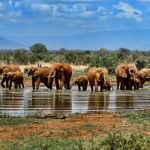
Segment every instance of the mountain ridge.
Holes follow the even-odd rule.
[[[102,47],[109,50],[116,50],[122,47],[132,50],[150,50],[150,43],[149,41],[150,29],[129,29],[131,30],[126,30],[108,31],[104,31],[88,33],[66,36],[53,35],[47,36],[37,36],[39,35],[34,36],[18,37],[9,37],[9,39],[13,39],[18,42],[21,43],[25,43],[28,45],[32,46],[33,44],[40,43],[44,44],[49,50],[53,49],[57,49],[64,48],[70,50],[74,50],[78,49],[83,50],[98,50]]]

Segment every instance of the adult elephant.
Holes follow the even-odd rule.
[[[27,76],[32,76],[32,88],[35,89],[35,82],[36,84],[36,89],[39,89],[39,86],[41,82],[45,84],[44,85],[48,88],[49,88],[48,80],[48,76],[50,71],[50,68],[46,66],[42,67],[29,66],[25,68],[24,69],[24,73],[26,73],[29,75]]]
[[[50,71],[48,77],[48,84],[50,84],[50,89],[52,89],[53,79],[55,79],[56,89],[62,89],[64,85],[66,89],[70,89],[70,81],[72,74],[72,70],[71,66],[67,63],[55,63],[50,67]]]
[[[7,73],[11,71],[11,72],[20,71],[21,73],[21,71],[18,65],[14,64],[9,65],[1,64],[0,65],[0,75],[4,75],[3,76],[1,83],[1,85],[4,89],[5,86],[4,83],[6,80],[6,88],[8,88],[9,77],[8,79],[7,77]]]
[[[70,85],[70,89],[73,85],[77,84],[79,92],[80,90],[81,92],[81,86],[83,91],[87,90],[88,82],[88,77],[86,75],[82,75],[80,76],[79,76],[75,78],[74,79],[71,83]]]
[[[24,88],[23,77],[23,76],[22,72],[18,71],[14,71],[16,72],[8,72],[7,74],[7,78],[8,78],[10,82],[9,86],[9,90],[10,88],[11,90],[12,82],[14,82],[14,88],[17,89],[18,87],[18,85],[20,89],[22,85],[22,88]]]
[[[98,86],[102,87],[101,88],[100,91],[104,91],[102,90],[107,89],[107,84],[108,86],[107,81],[109,80],[108,71],[106,68],[101,67],[97,68],[98,67],[93,67],[89,69],[88,73],[88,77],[89,83],[91,87],[91,91],[93,91],[93,86],[95,86],[95,92],[98,92]]]
[[[124,89],[129,90],[131,89],[131,74],[133,74],[137,72],[137,68],[136,68],[135,64],[129,63],[131,64],[121,64],[116,67],[115,72],[117,83],[117,89],[119,89],[119,85],[121,90],[126,90]]]

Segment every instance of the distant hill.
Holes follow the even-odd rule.
[[[57,50],[61,48],[65,48],[69,50],[78,50],[76,49],[85,50],[98,50],[102,47],[107,49],[108,50],[116,50],[122,47],[132,50],[150,50],[150,29],[130,29],[132,30],[105,31],[82,34],[67,36],[52,36],[54,35],[48,36],[37,36],[39,35],[27,37],[9,37],[9,38],[21,43],[26,43],[26,44],[31,46],[36,43],[41,43],[43,44],[50,50],[56,49]]]
[[[22,44],[11,40],[5,39],[7,38],[0,37],[0,50],[8,50],[6,49],[11,50],[15,50],[20,48],[29,49],[29,46]]]

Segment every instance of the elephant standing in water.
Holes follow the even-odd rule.
[[[7,78],[10,80],[9,89],[11,89],[12,83],[13,81],[14,83],[14,88],[17,89],[19,85],[19,88],[21,88],[21,84],[23,89],[24,87],[23,79],[23,75],[20,71],[16,71],[14,72],[8,72],[7,74]]]
[[[32,86],[34,90],[35,88],[35,82],[36,84],[36,89],[39,89],[39,86],[41,82],[45,84],[44,85],[48,88],[50,87],[48,83],[48,77],[50,70],[50,68],[46,66],[42,67],[28,66],[30,67],[27,67],[23,70],[25,71],[23,72],[28,74],[28,76],[32,76]]]
[[[4,89],[5,86],[4,83],[6,80],[6,88],[8,88],[9,77],[8,79],[7,77],[7,73],[11,71],[11,72],[20,71],[21,73],[21,71],[18,65],[14,64],[10,65],[0,64],[0,74],[4,75],[3,76],[1,83],[1,85]]]
[[[89,83],[91,87],[91,91],[93,91],[93,86],[95,86],[95,92],[98,92],[98,86],[102,87],[101,88],[100,91],[103,91],[104,89],[106,90],[108,86],[109,77],[108,72],[109,71],[105,68],[101,67],[97,68],[98,67],[93,67],[89,69],[88,73],[88,77]]]
[[[50,89],[52,89],[53,79],[55,78],[56,89],[62,89],[64,85],[66,89],[70,89],[70,81],[72,74],[72,70],[71,66],[67,63],[55,63],[50,67],[50,71],[48,77],[48,85],[50,85]]]
[[[81,86],[83,91],[87,90],[88,82],[88,77],[86,75],[82,75],[80,76],[79,76],[75,78],[74,79],[71,83],[70,86],[71,87],[75,84],[79,85],[78,86],[78,90],[80,91],[81,90]]]
[[[143,84],[147,81],[150,81],[150,69],[148,68],[145,68],[141,69],[141,70],[137,72],[139,79],[141,83],[141,86],[139,87],[143,88]]]
[[[121,64],[117,66],[115,70],[115,72],[117,83],[117,89],[119,89],[119,84],[121,84],[120,87],[121,90],[126,90],[124,89],[129,90],[131,89],[131,75],[137,72],[137,69],[135,65],[133,64]]]

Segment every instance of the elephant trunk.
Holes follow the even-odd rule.
[[[55,72],[50,71],[49,75],[48,76],[48,85],[50,85],[53,80],[53,79],[50,78],[54,78],[56,74]]]
[[[27,68],[24,69],[24,73],[25,73],[29,74],[30,70]]]
[[[71,82],[70,83],[70,88],[71,90],[72,86],[76,83],[73,81]]]
[[[104,84],[105,88],[107,85],[107,78],[106,80],[105,74],[103,74],[104,82]]]
[[[133,68],[129,69],[129,74],[134,74],[135,72]]]

